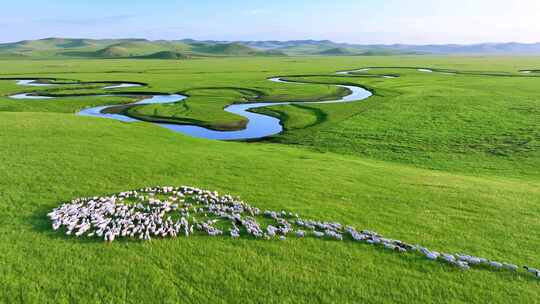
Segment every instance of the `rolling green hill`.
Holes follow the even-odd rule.
[[[106,39],[100,40],[84,39],[47,38],[38,40],[24,41],[12,43],[0,44],[0,57],[11,57],[52,58],[63,57],[70,58],[111,58],[186,59],[191,57],[224,56],[228,57],[241,56],[287,56],[284,52],[277,50],[265,50],[253,48],[240,43],[202,42],[169,41],[163,40],[151,41],[143,39]]]
[[[118,46],[110,46],[103,49],[99,50],[94,53],[96,57],[112,58],[113,57],[129,57],[131,54],[129,49],[124,47]]]
[[[196,43],[192,45],[192,50],[194,54],[203,54],[225,56],[257,56],[280,55],[285,55],[283,52],[271,50],[269,51],[261,50],[250,47],[240,43],[219,43],[215,44],[201,43]]]
[[[359,53],[357,52],[355,52],[349,49],[338,47],[340,48],[333,48],[322,51],[317,54],[320,55],[332,55],[336,56],[347,55],[354,55]]]
[[[173,51],[161,51],[147,55],[143,55],[135,57],[137,58],[144,59],[187,59],[191,58],[191,56],[187,54],[181,52]]]
[[[47,38],[36,40],[26,40],[17,42],[0,44],[0,58],[23,56],[42,59],[63,57],[68,58],[125,58],[145,56],[164,51],[179,52],[195,57],[200,56],[204,57],[213,56],[225,57],[238,56],[352,56],[358,55],[370,56],[442,54],[540,54],[540,44],[498,43],[471,45],[405,45],[401,44],[387,45],[366,45],[343,43],[338,43],[326,40],[265,41],[199,41],[191,39],[175,40],[115,39]]]
[[[207,44],[194,44],[193,51],[200,53],[204,53],[218,55],[252,55],[257,53],[258,51],[252,48],[243,45],[238,43],[229,43],[225,44],[213,44],[215,45]]]

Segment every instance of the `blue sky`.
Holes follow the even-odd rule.
[[[12,1],[8,0],[1,4],[0,17],[0,42],[5,42],[48,37],[117,38],[179,39],[185,38],[227,40],[263,40],[328,39],[342,42],[365,43],[464,43],[517,41],[522,42],[540,42],[540,0],[446,0],[442,1],[416,0],[207,0],[39,0]]]

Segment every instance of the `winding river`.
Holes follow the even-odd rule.
[[[233,104],[223,109],[230,113],[236,114],[247,118],[248,122],[245,129],[236,131],[217,131],[198,126],[192,125],[157,123],[156,124],[162,127],[194,137],[218,140],[238,140],[257,139],[281,133],[283,130],[280,120],[271,116],[251,112],[250,110],[270,106],[297,104],[325,104],[350,102],[364,100],[371,96],[371,92],[359,86],[341,85],[335,85],[346,89],[351,93],[341,98],[335,100],[316,102],[274,102]],[[90,116],[114,119],[126,122],[135,122],[139,120],[120,114],[111,114],[103,113],[104,110],[116,105],[111,105],[85,109],[76,114],[83,116]],[[134,103],[138,105],[149,104],[165,104],[178,102],[186,98],[186,96],[177,94],[154,95],[149,98],[144,99]],[[62,98],[30,93],[22,93],[9,96],[13,99],[32,100]],[[57,84],[52,83],[40,82],[34,79],[26,79],[24,80],[17,80],[17,84],[23,86],[53,86]],[[115,83],[102,88],[106,90],[111,90],[122,88],[142,86],[142,84],[132,83]],[[267,79],[272,82],[294,84],[311,84],[313,83],[293,82],[276,77]],[[369,69],[360,69],[362,70],[346,71],[337,72],[338,75],[346,75],[357,72],[367,71]],[[137,96],[136,91],[132,94],[114,94],[114,96]],[[91,96],[113,96],[113,94],[99,94]],[[394,78],[391,76],[380,76],[386,78]]]

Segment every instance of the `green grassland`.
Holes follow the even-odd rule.
[[[129,107],[128,114],[151,120],[165,119],[181,123],[192,122],[214,128],[233,126],[244,119],[221,110],[230,103],[253,101],[316,101],[345,94],[332,84],[358,84],[370,89],[375,95],[364,101],[345,104],[275,106],[259,110],[281,118],[286,132],[259,142],[222,142],[191,138],[146,122],[130,123],[73,115],[80,109],[97,105],[130,103],[136,98],[73,96],[105,92],[97,84],[77,86],[66,84],[54,88],[20,87],[12,79],[0,81],[0,303],[118,303],[160,302],[165,303],[235,302],[258,303],[537,303],[540,281],[527,274],[478,269],[465,271],[408,254],[400,255],[358,243],[289,238],[285,241],[236,240],[200,236],[147,242],[121,241],[108,244],[95,240],[70,238],[52,230],[45,214],[61,202],[80,196],[100,195],[151,185],[193,185],[238,195],[257,207],[296,211],[308,218],[333,220],[439,250],[467,253],[540,267],[539,237],[536,232],[540,227],[540,78],[518,72],[540,68],[540,57],[375,57],[302,57],[213,58],[192,60],[3,60],[0,78],[41,78],[87,82],[127,81],[142,82],[149,86],[119,90],[124,93],[184,93],[190,97],[176,104]],[[13,100],[7,94],[38,91],[66,97],[49,100]],[[265,80],[273,75],[315,84],[308,85],[275,83]],[[379,66],[363,74],[336,76],[335,71]],[[418,67],[461,71],[465,74],[419,73]],[[370,77],[382,74],[400,76],[392,79]]]
[[[465,173],[476,173],[537,178],[540,170],[540,123],[538,78],[528,77],[488,77],[477,75],[455,75],[422,73],[415,70],[399,71],[400,79],[346,79],[373,88],[375,96],[364,102],[355,104],[284,106],[263,109],[262,111],[274,111],[275,116],[286,116],[285,127],[288,131],[269,140],[275,142],[304,145],[319,151],[332,151],[412,164],[420,167]],[[309,81],[332,82],[335,78],[310,77],[302,80]],[[394,69],[380,69],[373,72],[392,73]]]

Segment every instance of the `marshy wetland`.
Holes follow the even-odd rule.
[[[157,123],[162,127],[194,137],[220,140],[232,140],[261,139],[268,136],[278,134],[283,131],[280,120],[274,117],[256,113],[252,111],[253,109],[277,105],[288,105],[292,102],[269,102],[261,103],[249,102],[241,104],[233,104],[226,107],[224,111],[244,117],[248,123],[244,125],[238,125],[238,130],[215,130],[186,123],[181,124]],[[125,106],[100,106],[81,110],[77,115],[100,117],[114,119],[126,122],[141,121],[129,115],[128,107],[152,104],[168,104],[177,103],[188,97],[180,94],[159,94],[153,95],[149,94],[141,95],[132,94],[123,96],[139,97],[141,100]],[[295,105],[309,103],[320,103],[324,104],[360,101],[369,97],[373,94],[362,87],[356,86],[337,85],[337,87],[346,89],[347,93],[339,99],[333,100],[306,102],[294,102]],[[42,95],[38,93],[21,93],[8,96],[12,98],[26,100],[61,98],[48,95]],[[34,86],[43,87],[56,85],[52,82],[42,82],[38,79],[27,79],[23,80],[16,80],[17,84],[23,86]],[[103,90],[134,87],[142,87],[146,84],[130,83],[119,83],[104,85]],[[273,76],[269,81],[280,83],[308,84],[310,83],[290,82]],[[112,95],[102,94],[86,95],[86,97],[106,97]],[[353,71],[337,72],[346,75]],[[115,94],[115,96],[122,96],[122,94]],[[381,77],[390,77],[383,74]],[[123,109],[121,111],[115,110],[119,108]],[[83,85],[85,83],[73,83]]]

